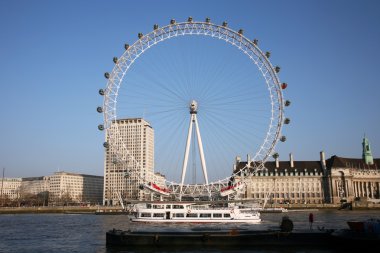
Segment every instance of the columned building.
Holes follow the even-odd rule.
[[[291,153],[289,157],[289,161],[279,161],[277,156],[275,161],[266,162],[264,170],[256,172],[245,181],[247,186],[245,196],[247,198],[252,198],[273,203],[311,203],[315,204],[326,203],[332,203],[336,204],[344,202],[349,202],[360,199],[372,200],[375,199],[380,199],[380,159],[373,159],[368,139],[364,137],[363,142],[363,154],[362,159],[350,158],[346,158],[334,156],[326,160],[324,152],[320,152],[320,159],[316,161],[295,161]],[[240,161],[238,157],[234,169],[235,170],[242,168],[248,163]],[[240,180],[239,177],[234,180]]]
[[[114,124],[117,124],[118,132],[118,146],[109,145],[105,152],[104,190],[103,205],[120,205],[120,201],[131,199],[143,200],[147,198],[144,191],[140,190],[139,186],[146,181],[150,182],[155,180],[154,167],[154,131],[148,122],[141,118],[118,119]],[[115,154],[116,150],[123,150],[129,153],[129,158],[128,162],[118,161]],[[109,143],[108,134],[106,134],[106,143]],[[112,126],[106,131],[112,131]]]
[[[320,161],[294,161],[291,153],[289,161],[279,161],[277,157],[275,161],[265,163],[265,169],[257,172],[250,176],[248,180],[245,181],[247,186],[245,197],[260,200],[264,202],[276,204],[293,203],[301,204],[310,203],[324,203],[323,187],[324,175],[325,172],[322,167]],[[245,166],[246,162],[237,161],[236,168],[241,168]]]
[[[334,156],[327,161],[328,168],[330,168],[330,174],[329,174],[331,185],[329,185],[330,191],[329,197],[333,203],[337,203],[341,201],[352,201],[356,199],[363,198],[368,200],[375,199],[380,199],[380,159],[373,159],[368,139],[364,137],[363,142],[363,150],[362,159],[345,158]]]

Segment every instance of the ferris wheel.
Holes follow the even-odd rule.
[[[290,120],[284,117],[284,107],[289,106],[291,102],[283,98],[283,90],[287,87],[287,83],[281,83],[278,75],[280,67],[272,65],[269,59],[270,53],[259,50],[257,39],[251,40],[245,37],[242,29],[236,31],[228,27],[227,21],[219,25],[210,22],[209,17],[203,22],[194,21],[190,16],[186,22],[176,22],[173,18],[168,25],[161,27],[154,25],[152,31],[146,34],[138,33],[138,40],[131,45],[125,44],[125,51],[121,56],[112,58],[115,65],[111,73],[106,71],[107,87],[99,90],[100,95],[104,96],[103,106],[97,108],[98,113],[103,113],[104,123],[98,126],[99,130],[106,130],[107,140],[103,145],[107,148],[113,147],[115,163],[133,164],[127,172],[139,175],[148,188],[164,196],[173,195],[181,197],[185,195],[210,195],[215,192],[232,190],[231,179],[238,178],[243,181],[245,177],[265,168],[265,163],[272,155],[276,157],[275,148],[278,141],[285,142],[286,138],[281,131],[284,124],[289,124]],[[193,90],[200,89],[200,92],[179,91],[166,80],[161,80],[161,89],[167,93],[156,90],[159,85],[155,85],[149,88],[143,87],[138,91],[134,90],[134,86],[129,84],[125,85],[126,81],[138,67],[134,68],[139,58],[143,59],[146,53],[159,45],[175,39],[193,37],[221,41],[239,50],[239,57],[243,56],[247,61],[246,65],[255,66],[260,79],[260,88],[265,90],[266,94],[248,90],[257,85],[248,83],[249,88],[240,92],[247,96],[233,99],[230,91],[225,88],[218,86],[206,88],[192,85]],[[181,98],[182,128],[177,131],[182,141],[175,149],[180,151],[169,159],[177,161],[177,179],[165,179],[165,188],[158,187],[143,176],[140,172],[144,165],[128,146],[116,123],[120,118],[121,107],[129,107],[129,115],[141,103],[141,107],[134,113],[145,119],[145,110],[149,105],[149,101],[166,100],[165,93],[168,99],[172,97],[180,97],[181,93],[186,94],[186,98]],[[234,167],[232,171],[219,178],[210,179],[208,169],[213,166],[207,163],[212,149],[217,147],[230,145],[217,143],[230,132],[232,137],[225,143],[232,143],[235,135],[240,137],[237,143],[247,142],[251,155],[247,155],[247,164],[242,167]],[[194,159],[197,154],[203,177],[203,183],[189,183],[185,180],[187,171],[190,166],[189,155]],[[234,112],[230,115],[248,114],[256,110],[266,111],[265,116],[258,115],[229,117],[222,116],[211,120],[205,116],[206,112],[225,111],[227,107],[223,108],[225,104]],[[172,117],[176,111],[174,103],[168,102],[168,104],[160,104],[167,116],[162,113],[158,118],[162,121],[166,118]],[[222,91],[230,96],[222,101],[211,103],[202,94],[222,94]],[[242,150],[237,148],[228,152],[220,151],[224,157],[233,157]],[[265,105],[247,105],[253,101],[262,100],[265,95]],[[252,131],[254,124],[262,120],[260,131]],[[216,135],[215,132],[218,127],[225,128],[225,133]],[[254,135],[259,139],[254,146],[249,138]],[[160,122],[152,122],[152,127],[159,130]],[[188,65],[176,62],[172,65],[180,68]],[[166,128],[157,134],[165,132],[173,123],[166,123]],[[189,83],[190,81],[177,79],[177,83]],[[240,87],[229,85],[225,86],[232,90]],[[157,96],[150,100],[145,97],[150,94]],[[206,120],[212,125],[211,129],[207,129]],[[214,75],[221,75],[228,70],[223,70]],[[216,144],[209,144],[210,139],[215,139]],[[225,119],[223,123],[218,123],[217,119]],[[126,94],[127,99],[122,100],[122,94]],[[176,167],[169,164],[161,167]],[[174,139],[173,134],[167,138]],[[214,157],[215,161],[223,160]],[[140,76],[147,72],[141,71]],[[164,144],[159,150],[164,150]],[[242,187],[240,182],[236,187]],[[155,81],[160,78],[154,76]],[[218,83],[225,81],[218,79]],[[173,122],[180,121],[173,118]],[[258,94],[256,98],[252,93]],[[238,108],[246,106],[251,108]],[[146,113],[148,119],[149,113]]]

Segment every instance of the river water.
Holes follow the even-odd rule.
[[[112,229],[133,230],[153,230],[157,231],[172,230],[187,230],[200,225],[198,224],[187,225],[171,224],[167,225],[159,224],[147,224],[133,223],[128,220],[128,216],[124,215],[105,215],[83,214],[17,214],[15,215],[0,215],[0,252],[97,252],[101,253],[105,252],[109,253],[120,252],[140,252],[138,251],[128,251],[128,249],[114,249],[106,246],[105,236],[107,231]],[[258,230],[273,229],[277,229],[281,220],[284,215],[288,216],[294,223],[294,230],[300,230],[309,229],[308,216],[310,212],[314,213],[314,220],[313,229],[323,228],[332,229],[337,229],[348,228],[346,220],[364,220],[370,218],[375,218],[380,219],[380,210],[361,211],[313,210],[311,211],[292,211],[284,213],[261,214],[262,223],[249,225],[245,224],[240,225],[224,224],[206,225],[230,228],[236,228]],[[329,253],[334,251],[330,251],[295,249],[284,249],[278,250],[258,249],[246,250],[242,251],[237,249],[236,251],[230,251],[211,250],[211,252],[255,252],[259,253],[290,252],[320,252]],[[194,250],[190,249],[186,250],[182,250],[177,252],[210,252],[210,250]],[[159,249],[149,249],[149,252],[168,252],[167,250]],[[174,249],[169,252],[176,252]]]

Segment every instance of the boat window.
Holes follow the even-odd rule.
[[[171,205],[166,205],[166,209],[171,209]]]
[[[184,214],[182,213],[176,213],[175,212],[174,217],[179,217],[183,218],[184,216]]]
[[[153,205],[153,209],[162,209],[165,207],[162,205]]]
[[[211,217],[211,213],[201,213],[199,217],[202,218],[210,218]]]
[[[173,209],[184,209],[184,206],[182,205],[173,205]]]
[[[195,213],[190,213],[186,215],[186,217],[191,218],[196,218],[199,216]]]
[[[229,213],[227,213],[223,215],[225,216],[223,217],[227,218],[231,217]]]
[[[151,217],[151,213],[141,213],[141,217]]]
[[[213,216],[215,218],[221,218],[222,216],[222,214],[220,213],[214,213]]]
[[[155,213],[154,212],[153,217],[164,217],[164,213]]]
[[[147,204],[146,207],[147,209],[151,209],[151,204]]]

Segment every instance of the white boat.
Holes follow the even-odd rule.
[[[237,206],[223,207],[214,207],[209,204],[199,205],[194,203],[174,202],[150,202],[137,205],[136,210],[136,216],[130,220],[137,222],[171,222],[175,223],[179,222],[192,223],[258,223],[261,221],[259,212],[249,209],[242,209]]]

